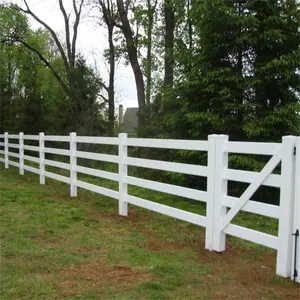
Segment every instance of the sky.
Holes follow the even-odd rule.
[[[85,15],[79,27],[77,45],[77,51],[83,53],[88,63],[92,66],[97,66],[99,73],[106,83],[108,82],[108,66],[105,62],[103,56],[103,51],[108,48],[107,35],[105,27],[101,27],[97,24],[88,16]],[[116,103],[116,107],[120,104],[122,104],[126,110],[127,107],[138,107],[134,78],[132,70],[130,66],[125,66],[120,62],[116,71],[115,81]],[[26,0],[30,8],[38,17],[49,25],[55,32],[59,33],[60,37],[64,38],[64,26],[63,17],[59,8],[58,0]],[[67,13],[72,11],[72,0],[64,0],[64,5],[67,11]],[[29,16],[30,24],[35,28],[41,27],[39,23],[38,23]],[[15,2],[25,8],[22,0],[18,0],[13,2]]]

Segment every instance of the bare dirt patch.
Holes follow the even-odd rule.
[[[62,280],[59,286],[61,296],[66,297],[78,294],[79,293],[92,287],[97,290],[101,290],[109,285],[117,285],[123,288],[130,289],[132,285],[149,279],[151,275],[145,269],[139,268],[135,268],[125,265],[119,265],[109,266],[100,261],[88,264],[82,264],[66,268],[59,272],[62,277]]]
[[[210,290],[209,295],[214,299],[260,299],[263,294],[269,297],[281,297],[284,299],[300,299],[300,289],[296,287],[291,289],[291,283],[289,279],[280,283],[276,281],[276,253],[270,251],[255,255],[251,253],[251,249],[247,249],[227,248],[226,251],[220,253],[207,251],[203,243],[180,243],[161,240],[156,238],[148,232],[140,232],[152,236],[146,247],[152,251],[167,251],[172,255],[169,250],[181,250],[190,248],[196,252],[198,257],[198,261],[212,268],[213,272],[201,279],[202,283]],[[191,285],[190,288],[196,293],[203,292],[203,286]]]
[[[188,245],[180,244],[180,243],[164,241],[155,239],[151,239],[148,243],[147,248],[150,250],[154,251],[169,250],[178,250],[186,248],[188,248]]]
[[[17,186],[24,185],[27,183],[23,181],[18,181],[14,183],[13,182],[12,186]]]
[[[153,236],[154,234],[154,232],[152,230],[140,228],[138,230],[140,234],[149,236]]]
[[[128,216],[122,216],[117,213],[102,214],[100,218],[104,218],[102,217],[112,219],[119,221],[123,221],[128,222],[128,225],[130,225],[130,221],[138,222],[141,221],[141,222],[146,221],[153,219],[153,215],[152,217],[151,214],[147,214],[140,212],[139,213],[136,209],[130,208],[130,210],[128,214]]]
[[[221,254],[220,253],[210,252],[206,255],[203,253],[199,254],[199,259],[204,262],[211,263],[214,270],[213,273],[206,277],[205,284],[211,286],[212,298],[215,299],[261,299],[261,295],[264,294],[269,297],[281,297],[284,299],[300,299],[300,290],[296,288],[291,288],[291,284],[290,280],[282,280],[281,284],[276,281],[276,272],[275,268],[276,262],[276,253],[272,252],[266,252],[254,257],[250,250],[246,251],[242,251],[239,249],[229,249]],[[214,285],[219,287],[214,289]]]

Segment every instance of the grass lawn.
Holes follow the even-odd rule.
[[[26,172],[24,176],[19,176],[16,168],[12,167],[8,170],[4,170],[1,164],[0,183],[1,193],[0,232],[1,250],[0,299],[186,299],[271,299],[299,299],[299,287],[291,281],[276,277],[275,272],[276,252],[260,246],[230,237],[227,240],[227,250],[220,254],[204,250],[204,229],[187,223],[131,206],[127,218],[118,216],[118,205],[117,201],[80,189],[77,198],[69,198],[69,186],[46,178],[46,186],[39,185],[37,175]],[[267,218],[251,217],[241,214],[239,222],[276,233],[276,223]],[[201,211],[204,207],[194,206],[191,211]],[[163,196],[158,196],[157,201],[164,202]],[[165,202],[172,201],[166,197]]]

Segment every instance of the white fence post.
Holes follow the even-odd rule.
[[[19,135],[19,173],[20,175],[24,175],[24,150],[23,145],[24,147],[24,141],[23,136],[24,136],[23,132],[20,132]]]
[[[127,216],[128,214],[128,204],[125,200],[125,195],[127,195],[128,189],[127,185],[124,180],[127,175],[128,169],[126,162],[127,157],[128,153],[127,146],[127,134],[125,133],[120,133],[119,136],[119,214],[123,216]]]
[[[5,132],[4,137],[4,142],[5,146],[4,144],[5,148],[4,150],[5,152],[5,169],[8,169],[9,167],[8,158],[9,160],[8,155],[8,132]]]
[[[280,214],[278,236],[277,262],[276,265],[276,274],[283,277],[289,277],[291,274],[292,268],[291,264],[293,251],[292,247],[293,243],[293,235],[292,237],[293,229],[294,206],[295,162],[294,148],[296,145],[296,137],[290,136],[286,136],[282,138],[282,155],[281,168],[282,184],[280,192]]]
[[[215,144],[217,135],[208,135],[208,156],[207,161],[208,171],[209,173],[207,179],[207,187],[208,197],[206,207],[206,224],[205,245],[205,249],[207,249],[211,251],[213,250],[213,240],[214,218],[214,204],[215,182]]]
[[[44,149],[45,145],[44,138],[44,134],[45,133],[41,132],[39,134],[39,164],[40,180],[40,184],[45,184],[45,165],[44,163],[45,155]]]
[[[73,132],[71,133],[70,134],[70,196],[73,197],[77,197],[77,187],[76,183],[77,179],[77,173],[76,169],[77,163],[76,150],[77,152],[76,134],[77,133]]]
[[[213,250],[220,252],[225,250],[226,239],[226,235],[221,229],[221,223],[222,219],[226,214],[226,208],[223,204],[223,196],[227,194],[227,180],[223,178],[224,170],[228,168],[228,152],[225,151],[225,143],[228,142],[228,135],[218,135],[214,137],[215,141],[215,156],[214,187],[214,200],[213,209],[214,213],[213,220]]]
[[[300,177],[300,137],[298,137],[296,142],[295,155],[296,153],[295,170],[295,174],[294,207],[294,215],[293,234],[295,234],[297,230],[300,232]],[[300,236],[298,236],[297,241],[297,246],[296,248],[295,242],[296,240],[294,235],[293,237],[293,243],[292,247],[293,251],[295,251],[297,247],[297,251],[298,252],[293,252],[292,259],[292,267],[291,278],[296,280],[299,284],[300,282]],[[294,274],[294,269],[296,266],[297,274]],[[296,261],[295,263],[295,259],[296,257]]]

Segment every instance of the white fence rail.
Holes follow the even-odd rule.
[[[291,277],[300,282],[300,275],[296,276],[295,269],[300,273],[300,237],[295,245],[296,240],[293,235],[300,229],[300,137],[289,136],[283,138],[281,143],[228,142],[228,136],[222,135],[210,135],[207,141],[202,141],[128,138],[126,134],[119,134],[119,138],[77,136],[75,132],[67,136],[48,136],[43,133],[36,135],[12,135],[5,133],[0,136],[0,161],[4,163],[6,169],[11,165],[19,168],[20,175],[24,175],[24,170],[38,174],[40,178],[40,184],[44,184],[47,177],[70,184],[70,196],[76,197],[78,187],[111,197],[119,200],[119,215],[128,216],[128,203],[207,228],[205,246],[207,250],[225,251],[226,235],[230,235],[263,245],[277,250],[277,259],[276,274],[285,277]],[[132,157],[128,157],[128,147],[143,147],[200,151],[207,152],[207,162],[205,166]],[[128,176],[128,166],[133,166],[199,176],[207,178],[207,187],[205,191]],[[206,203],[206,216],[200,215],[157,203],[128,194],[128,185],[131,185],[179,196]],[[230,223],[240,211],[248,212],[279,219],[278,237]],[[270,160],[260,172],[228,169],[228,153],[263,155],[270,155]],[[280,206],[253,201],[252,196],[261,185],[278,188],[280,192]],[[118,155],[112,155],[82,151],[77,150],[77,143],[117,145],[119,149]],[[109,172],[77,165],[77,158],[102,161],[118,164],[119,169],[118,173]],[[118,191],[113,190],[82,181],[77,179],[77,172],[115,181],[119,183]],[[228,180],[246,183],[250,184],[240,198],[229,196],[227,190]],[[70,158],[69,164],[44,158],[46,153],[66,156]],[[69,142],[69,150],[45,147],[45,142]],[[44,170],[46,165],[61,168],[70,172],[68,177]],[[25,160],[39,164],[38,168],[26,165]],[[274,169],[281,164],[281,174],[273,174]],[[38,142],[39,146],[26,145],[30,140]],[[28,155],[27,151],[37,151],[38,157]],[[18,162],[10,160],[10,157],[19,158]]]

